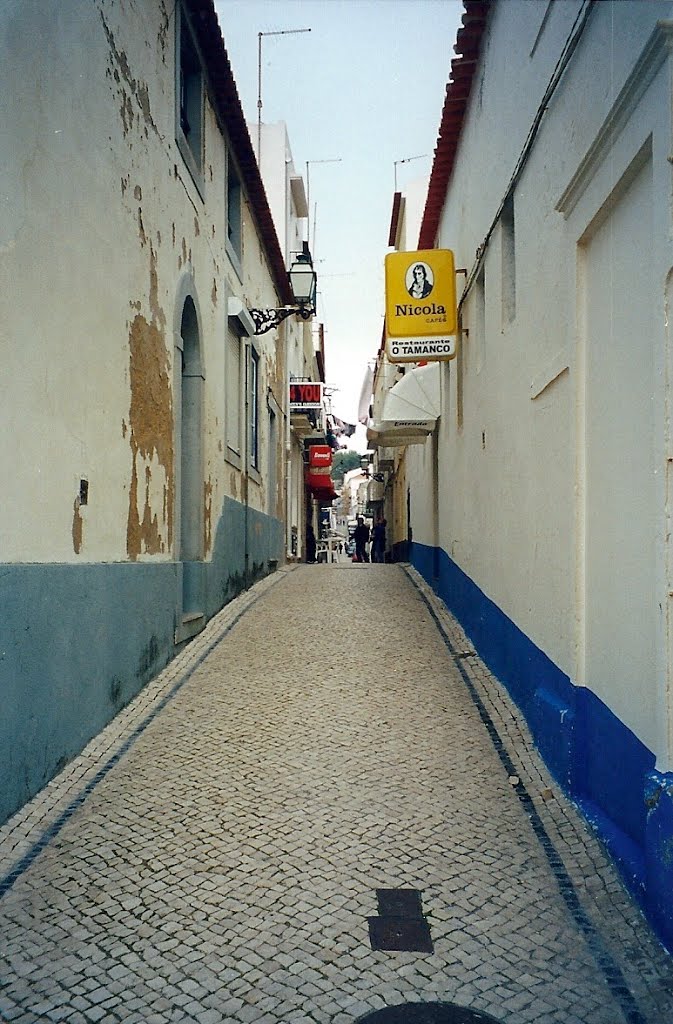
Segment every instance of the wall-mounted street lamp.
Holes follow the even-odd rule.
[[[288,273],[289,282],[296,304],[278,308],[266,309],[252,309],[248,311],[255,325],[255,335],[260,335],[276,327],[289,316],[295,314],[306,320],[316,314],[316,297],[317,277],[307,242],[303,242],[303,252],[297,253]]]

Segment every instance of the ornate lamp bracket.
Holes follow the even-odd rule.
[[[255,325],[255,336],[260,335],[279,326],[280,323],[293,314],[299,315],[303,319],[307,319],[314,314],[314,309],[304,306],[289,306],[284,307],[267,309],[250,309],[249,313]]]

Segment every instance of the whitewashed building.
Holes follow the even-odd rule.
[[[0,822],[30,797],[116,713],[222,605],[285,557],[287,362],[282,333],[256,336],[250,310],[273,308],[293,302],[284,262],[211,0],[58,2],[7,0],[0,6],[0,79],[2,95],[11,98],[12,115],[3,119],[0,249],[1,394],[0,592],[3,610],[0,650]]]
[[[671,389],[673,350],[670,332],[673,144],[673,5],[667,2],[466,2],[444,107],[418,248],[450,248],[456,254],[461,329],[456,360],[441,365],[441,411],[432,439],[405,452],[413,562],[457,615],[480,652],[520,705],[552,770],[603,836],[662,937],[673,944],[673,553],[671,546]]]
[[[308,208],[304,180],[296,171],[285,122],[250,126],[250,134],[259,140],[261,173],[284,259],[288,268],[303,250],[308,232]],[[288,559],[306,559],[306,522],[311,522],[315,533],[318,528],[312,494],[306,483],[307,446],[311,443],[325,443],[325,410],[324,403],[320,409],[290,409],[290,415],[285,419],[286,487],[286,544]],[[285,333],[286,382],[311,382],[324,384],[324,354],[321,347],[321,333],[315,320],[303,320],[294,316],[280,324],[278,330]]]

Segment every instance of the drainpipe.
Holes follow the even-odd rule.
[[[285,487],[286,517],[286,560],[292,556],[292,463],[291,455],[292,451],[290,414],[289,403],[290,361],[290,332],[284,324],[284,329],[283,333],[285,342],[285,388],[284,405],[285,429],[285,452],[286,474]]]
[[[243,482],[244,490],[244,585],[246,589],[249,585],[249,435],[249,374],[250,346],[247,342],[244,346],[245,369],[244,374],[245,405],[244,424],[244,478]]]

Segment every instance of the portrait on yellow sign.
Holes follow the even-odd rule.
[[[455,335],[457,328],[456,293],[454,256],[451,250],[433,250],[387,253],[385,261],[386,303],[386,333],[389,338],[419,338]]]

